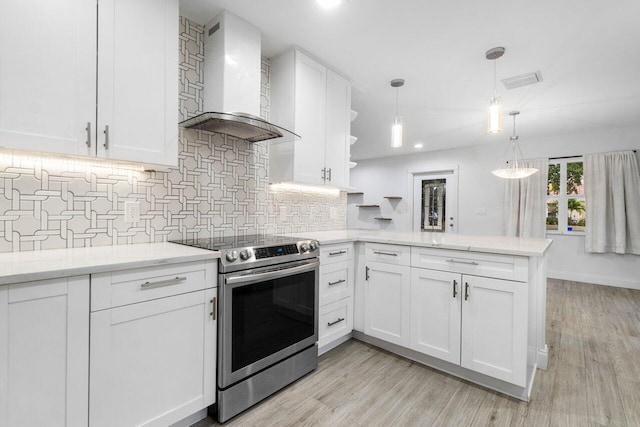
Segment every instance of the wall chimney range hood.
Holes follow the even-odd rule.
[[[294,133],[260,118],[261,66],[261,35],[258,29],[239,17],[224,10],[205,26],[204,57],[204,76],[203,107],[206,112],[181,122],[180,126],[225,134],[251,142],[265,141],[278,142],[290,142],[301,138]]]

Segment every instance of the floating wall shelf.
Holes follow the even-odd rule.
[[[381,206],[374,204],[368,205],[364,205],[364,204],[362,205],[356,205],[356,207],[361,208],[378,208]]]
[[[361,192],[347,192],[347,195],[362,195],[365,193]]]
[[[377,217],[374,219],[382,221],[391,221],[392,219],[393,218],[381,217]]]
[[[392,200],[400,200],[403,198],[400,196],[384,196],[385,199]]]

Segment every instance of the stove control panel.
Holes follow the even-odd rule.
[[[287,255],[298,254],[299,252],[298,248],[296,244],[289,244],[285,245],[259,248],[255,248],[255,255],[256,259],[261,259],[274,257]]]

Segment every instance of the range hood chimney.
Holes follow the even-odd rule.
[[[252,142],[270,140],[274,142],[285,142],[300,139],[298,135],[283,128],[268,122],[260,117],[261,69],[261,35],[258,29],[238,16],[224,10],[205,26],[204,55],[204,74],[203,107],[206,112],[180,123],[181,127],[198,129],[226,134]]]

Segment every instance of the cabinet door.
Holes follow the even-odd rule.
[[[411,268],[411,301],[410,318],[411,342],[410,347],[414,350],[442,359],[455,364],[460,364],[461,300],[461,274],[415,268]]]
[[[322,170],[325,166],[325,110],[326,88],[326,67],[318,63],[300,52],[295,51],[295,132],[301,136],[301,140],[295,142],[294,180],[301,183],[312,184],[324,184]]]
[[[524,387],[526,383],[527,332],[527,283],[463,275],[462,302],[462,338],[461,365],[466,368]]]
[[[177,165],[178,129],[178,35],[179,29],[178,0],[99,0],[98,110],[98,156],[107,158],[152,164]]]
[[[326,108],[326,147],[325,162],[328,169],[327,176],[327,184],[334,186],[346,188],[349,183],[350,124],[351,106],[351,85],[348,80],[327,69]]]
[[[88,417],[89,343],[89,280],[87,276],[0,286],[0,426],[86,426]]]
[[[13,149],[51,152],[73,155],[95,155],[95,140],[91,140],[91,147],[87,146],[87,123],[95,132],[96,108],[96,25],[97,15],[95,2],[80,0],[57,2],[45,0],[0,1],[0,146]]]
[[[409,347],[410,267],[371,262],[367,264],[367,277],[365,289],[365,305],[364,309],[365,323],[365,334],[396,344]]]
[[[151,426],[170,425],[214,403],[215,389],[215,364],[216,322],[212,314],[216,289],[199,291],[91,313],[90,409],[90,426],[127,426],[138,425]]]

